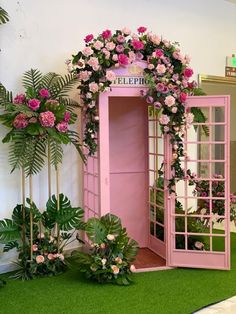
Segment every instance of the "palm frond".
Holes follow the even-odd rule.
[[[23,166],[24,164],[25,154],[27,146],[27,138],[22,130],[17,130],[11,135],[12,137],[12,144],[10,145],[9,152],[9,162],[12,168],[11,173],[17,168],[19,168]]]
[[[1,7],[0,8],[0,25],[3,24],[7,23],[9,20],[9,16],[7,12]]]
[[[0,106],[7,106],[5,105],[10,104],[14,101],[13,100],[12,92],[7,91],[7,89],[2,85],[4,84],[0,83]]]
[[[3,250],[5,252],[7,252],[14,248],[17,248],[18,250],[19,246],[19,242],[16,240],[12,241],[11,241],[5,244]]]
[[[43,167],[45,162],[46,152],[46,143],[45,141],[40,139],[41,138],[35,138],[35,139],[28,141],[23,162],[23,167],[25,171],[26,176],[37,174]]]
[[[78,108],[82,108],[82,107],[78,102],[73,100],[73,99],[66,97],[68,98],[61,98],[60,97],[59,102],[64,104],[66,107],[68,111],[68,109],[72,110]]]
[[[29,88],[33,88],[33,90],[37,90],[40,86],[43,75],[42,74],[38,69],[30,69],[30,70],[25,72],[23,75],[22,83],[23,83],[24,88],[28,89]]]
[[[67,97],[68,93],[71,89],[78,81],[75,75],[71,74],[68,74],[64,77],[60,76],[56,82],[52,85],[51,86],[50,91],[52,98],[57,99],[60,97]]]
[[[60,143],[57,141],[55,139],[51,138],[48,144],[50,149],[50,160],[51,164],[55,167],[56,170],[58,167],[58,165],[62,163],[63,155],[63,150]]]
[[[0,242],[4,243],[7,242],[20,239],[20,231],[18,226],[10,219],[5,219],[0,221]]]
[[[207,117],[206,117],[201,109],[196,107],[192,107],[191,109],[191,113],[195,114],[194,115],[194,122],[199,123],[206,123],[207,119]],[[209,136],[209,130],[208,126],[204,125],[201,126],[206,136]],[[198,127],[199,126],[195,126],[195,131]]]
[[[68,136],[71,142],[75,147],[79,154],[80,154],[81,158],[85,163],[86,159],[82,151],[81,146],[80,139],[78,133],[74,131],[68,131]]]
[[[41,80],[41,83],[40,84],[42,88],[45,88],[49,90],[50,92],[51,85],[55,84],[60,77],[60,75],[53,72],[50,72],[44,75],[43,76]]]

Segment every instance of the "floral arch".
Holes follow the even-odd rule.
[[[84,145],[88,150],[90,155],[94,154],[97,147],[96,140],[96,136],[99,126],[99,118],[96,103],[99,93],[109,91],[111,83],[117,78],[112,69],[119,67],[125,67],[136,61],[144,61],[148,64],[144,70],[144,77],[147,83],[148,91],[146,92],[141,91],[141,96],[145,98],[148,104],[153,104],[153,108],[159,113],[159,120],[162,132],[171,136],[171,141],[173,149],[173,158],[172,167],[175,171],[175,176],[183,179],[186,175],[181,167],[180,158],[187,155],[183,148],[182,139],[186,130],[190,126],[194,119],[205,121],[204,115],[198,112],[196,116],[191,112],[186,113],[185,104],[188,95],[195,95],[200,92],[195,81],[189,81],[193,74],[193,70],[189,67],[190,57],[182,54],[177,43],[172,43],[151,32],[148,32],[146,27],[141,26],[137,29],[138,33],[133,35],[127,27],[121,30],[117,30],[113,34],[110,29],[105,30],[96,38],[91,34],[87,35],[84,40],[86,45],[84,49],[73,56],[72,60],[67,60],[68,70],[76,74],[79,80],[79,90],[85,116],[86,122],[84,133]],[[176,183],[174,177],[170,183],[170,187]],[[190,170],[187,175],[191,176]]]

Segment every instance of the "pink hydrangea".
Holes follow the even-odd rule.
[[[164,114],[162,114],[159,119],[159,122],[163,125],[167,125],[170,121],[170,120],[169,116],[168,116]]]
[[[21,129],[27,127],[29,122],[27,120],[26,121],[27,117],[25,114],[21,113],[19,114],[15,117],[15,118],[13,122],[13,126],[17,129]]]
[[[28,102],[28,107],[34,111],[38,110],[40,106],[40,101],[37,99],[30,99]]]
[[[103,31],[102,34],[102,38],[105,39],[109,39],[112,35],[111,31],[107,29],[108,30]]]
[[[141,26],[136,30],[140,33],[144,33],[147,29],[146,27],[142,26]]]
[[[24,94],[20,94],[16,95],[16,96],[13,101],[14,104],[21,104],[25,102],[26,98]]]
[[[119,54],[118,59],[119,64],[123,66],[125,66],[129,64],[129,58],[124,54]]]
[[[93,40],[94,37],[93,34],[88,34],[84,39],[85,43],[87,43]]]
[[[134,39],[134,41],[133,39],[131,43],[133,47],[135,50],[142,50],[144,47],[144,45],[142,41]]]
[[[48,111],[40,113],[39,118],[40,124],[44,127],[53,127],[55,123],[55,119],[56,120],[54,113],[50,111]]]
[[[68,131],[68,123],[66,121],[62,121],[60,122],[56,125],[56,129],[60,132],[64,133]]]
[[[189,78],[193,75],[193,70],[191,68],[187,68],[185,69],[183,75],[184,73],[184,77],[188,79]]]
[[[46,89],[43,89],[39,90],[39,95],[43,98],[49,98],[50,94],[48,90]]]
[[[113,82],[111,81],[115,81],[116,77],[116,75],[113,71],[109,70],[106,72],[106,78],[107,80]]]
[[[68,111],[66,111],[64,115],[64,120],[65,122],[69,122],[71,115],[72,114]]]

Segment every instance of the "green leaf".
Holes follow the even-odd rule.
[[[7,12],[1,7],[0,8],[0,25],[3,24],[7,23],[9,20],[9,16]]]
[[[23,75],[22,83],[23,83],[24,88],[29,89],[27,88],[31,88],[36,92],[37,89],[38,91],[43,75],[42,77],[42,73],[39,70],[35,69],[30,69],[30,70],[25,72]]]
[[[59,142],[53,138],[50,138],[48,142],[48,143],[50,150],[50,161],[53,166],[57,169],[59,164],[61,164],[63,159],[63,150],[61,146],[60,142]]]
[[[10,132],[8,132],[2,140],[2,143],[6,143],[10,142],[13,134],[13,133],[12,129]]]
[[[11,249],[16,248],[18,249],[19,247],[19,243],[16,239],[15,241],[11,241],[4,245],[3,251],[6,252],[10,251]]]
[[[2,243],[11,241],[20,239],[20,231],[18,226],[10,219],[5,219],[0,221],[0,242],[2,242]]]
[[[28,125],[26,129],[27,133],[30,135],[34,136],[38,135],[43,132],[43,128],[41,127],[40,126],[38,123],[32,123]]]
[[[87,221],[86,228],[86,232],[90,240],[95,243],[100,244],[104,242],[104,240],[108,233],[106,228],[103,224],[98,218],[92,217]]]
[[[76,83],[78,83],[78,81],[77,77],[73,74],[67,74],[69,75],[65,75],[65,77],[60,76],[55,83],[51,85],[50,89],[50,93],[52,98],[56,99],[60,97],[67,97],[68,92],[69,92]]]
[[[46,89],[48,89],[50,92],[50,88],[52,84],[55,84],[60,77],[61,76],[53,72],[50,72],[44,75],[43,76],[41,80],[40,87]]]
[[[122,227],[120,218],[112,214],[107,214],[101,217],[101,223],[106,227],[108,235],[109,234],[118,234],[118,233]]]

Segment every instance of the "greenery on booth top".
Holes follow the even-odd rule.
[[[100,283],[115,283],[121,285],[128,285],[132,282],[130,276],[135,269],[134,265],[131,264],[137,254],[138,246],[137,242],[129,238],[127,235],[126,229],[122,227],[120,219],[116,216],[111,214],[108,214],[99,218],[92,218],[88,219],[85,229],[86,234],[91,242],[89,246],[89,253],[81,252],[76,252],[75,255],[79,268],[79,270],[85,274],[87,278],[97,281]]]
[[[4,86],[0,83],[0,109],[2,113],[0,119],[3,125],[11,129],[3,139],[3,143],[10,143],[9,160],[13,172],[17,168],[22,167],[27,175],[32,175],[38,173],[42,168],[48,155],[48,146],[50,151],[50,162],[56,169],[62,161],[63,153],[62,145],[73,144],[83,160],[85,159],[81,149],[80,139],[77,132],[69,129],[69,126],[75,123],[77,116],[74,110],[80,106],[77,103],[68,97],[68,93],[76,82],[75,76],[71,74],[64,76],[54,73],[49,73],[44,75],[38,70],[32,69],[24,73],[23,78],[24,94],[18,94],[14,99],[11,92],[7,91]]]
[[[9,16],[7,12],[1,7],[0,8],[0,25],[3,24],[7,23],[9,20]]]
[[[96,104],[99,94],[110,90],[110,87],[116,78],[116,76],[113,70],[118,67],[125,67],[134,62],[144,61],[146,64],[144,71],[144,75],[148,88],[147,92],[141,91],[141,95],[146,99],[147,103],[151,104],[159,115],[159,119],[162,132],[171,136],[171,142],[173,145],[173,161],[171,166],[175,173],[170,181],[169,188],[172,193],[176,178],[179,180],[184,179],[185,175],[184,171],[181,166],[180,158],[184,156],[183,141],[184,134],[192,122],[205,122],[206,118],[199,108],[192,109],[191,112],[186,112],[185,106],[187,95],[203,95],[202,91],[198,88],[196,82],[190,81],[193,71],[189,66],[190,57],[182,54],[177,43],[171,43],[157,35],[147,31],[146,27],[141,26],[137,30],[138,34],[132,34],[130,30],[126,28],[117,30],[113,33],[108,29],[104,31],[95,38],[92,33],[85,37],[85,48],[74,55],[72,59],[67,62],[69,71],[77,75],[79,82],[78,90],[79,89],[85,115],[84,144],[88,149],[89,155],[93,155],[97,149],[97,144],[96,137],[99,127],[99,122],[98,109]]]
[[[84,229],[84,224],[82,220],[83,216],[83,210],[79,207],[72,207],[69,199],[64,194],[59,194],[59,208],[57,199],[54,194],[47,202],[45,211],[41,213],[33,201],[32,204],[28,198],[26,207],[19,203],[13,210],[11,219],[0,220],[0,242],[4,244],[4,251],[7,252],[12,249],[16,248],[19,253],[17,264],[20,269],[15,275],[15,278],[30,279],[41,276],[49,275],[53,275],[64,271],[66,267],[63,252],[66,246],[73,241],[80,240],[78,237],[73,237],[78,230]],[[32,215],[32,231],[33,243],[31,243],[31,230],[30,215]],[[33,256],[31,261],[31,248],[33,251]]]

